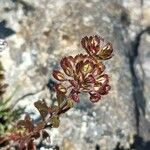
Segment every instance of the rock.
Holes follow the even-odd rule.
[[[145,105],[145,109],[143,118],[141,118],[140,123],[140,127],[141,127],[140,131],[141,135],[144,139],[145,141],[149,141],[150,139],[149,133],[150,129],[150,108],[149,110],[150,103],[149,99],[150,95],[149,91],[150,87],[150,71],[149,67],[150,61],[150,53],[149,46],[150,40],[150,36],[147,32],[149,31],[146,31],[141,37],[141,41],[139,47],[139,63],[136,64],[137,75],[138,75],[143,85],[141,91],[142,89],[143,94],[143,98]]]
[[[63,148],[61,149],[66,150],[76,150],[78,148],[75,148],[74,143],[71,143],[70,140],[66,139],[64,139],[63,146]]]
[[[80,53],[85,53],[80,44],[81,38],[86,35],[98,34],[107,40],[112,42],[114,47],[114,57],[110,60],[105,62],[107,70],[110,76],[110,81],[112,88],[108,96],[104,96],[100,102],[96,104],[91,104],[87,95],[82,95],[81,103],[61,117],[61,124],[59,128],[51,131],[51,138],[52,142],[47,145],[57,145],[61,148],[68,149],[88,150],[93,149],[111,150],[116,149],[118,145],[124,149],[129,148],[134,143],[136,148],[138,146],[134,139],[134,135],[140,136],[145,140],[150,140],[148,128],[150,120],[149,101],[148,99],[150,86],[149,81],[149,42],[148,28],[149,24],[148,20],[149,14],[147,5],[148,1],[144,1],[144,4],[140,3],[140,0],[135,1],[129,0],[120,1],[114,0],[83,0],[79,1],[59,0],[55,1],[43,0],[44,1],[14,0],[12,1],[0,0],[0,22],[5,20],[6,24],[0,27],[13,32],[13,34],[4,34],[8,44],[8,49],[2,52],[0,59],[6,71],[6,77],[9,84],[9,95],[16,89],[18,89],[12,99],[12,103],[16,104],[16,107],[21,106],[26,107],[25,111],[31,113],[34,119],[38,119],[38,112],[32,104],[40,98],[45,98],[50,105],[55,98],[53,87],[55,82],[51,76],[52,70],[58,68],[58,63],[63,56],[74,55]],[[137,57],[141,57],[141,64],[145,73],[145,80],[141,74],[140,64]],[[141,86],[146,100],[144,103],[142,95]],[[143,81],[143,88],[140,82]],[[139,41],[139,36],[143,38]],[[145,109],[145,115],[142,113]],[[141,18],[143,10],[143,18]],[[137,91],[141,91],[139,94]],[[146,7],[147,9],[142,9]]]

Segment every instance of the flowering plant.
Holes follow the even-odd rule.
[[[79,54],[75,56],[67,56],[63,58],[60,62],[61,69],[55,70],[53,72],[53,77],[59,82],[55,86],[56,93],[58,105],[48,106],[44,100],[39,100],[33,104],[38,110],[41,116],[42,120],[38,124],[34,124],[32,120],[29,115],[25,116],[24,120],[18,121],[17,129],[20,129],[8,136],[9,139],[15,141],[18,145],[21,150],[28,149],[35,150],[36,148],[33,141],[41,136],[44,138],[48,138],[49,136],[45,129],[47,127],[51,128],[55,128],[59,127],[60,120],[59,119],[60,115],[72,108],[75,102],[80,102],[80,98],[79,94],[83,93],[88,93],[90,97],[90,101],[94,103],[99,101],[103,95],[107,95],[110,89],[109,80],[109,76],[105,72],[105,66],[102,61],[110,59],[113,55],[113,48],[111,43],[106,43],[103,38],[97,35],[82,38],[81,43],[83,48],[88,54]]]
[[[97,35],[95,35],[93,36],[87,37],[87,36],[83,38],[82,38],[81,42],[82,46],[90,56],[97,60],[105,60],[110,59],[113,55],[112,56],[113,49],[112,44],[109,42],[105,42],[103,38]]]
[[[81,55],[77,55],[74,57],[71,56],[63,58],[61,61],[61,66],[63,70],[63,74],[61,71],[55,70],[54,70],[53,74],[54,78],[61,82],[55,86],[56,88],[56,92],[59,93],[63,93],[67,95],[68,95],[69,98],[76,102],[79,102],[79,94],[83,92],[86,92],[90,94],[90,98],[91,102],[96,102],[100,100],[101,96],[107,94],[110,88],[109,83],[108,75],[104,73],[105,67],[102,63],[99,63],[91,57],[87,55],[79,54]]]

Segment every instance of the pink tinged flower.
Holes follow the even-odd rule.
[[[53,76],[56,80],[61,81],[65,81],[65,79],[64,74],[57,70],[54,70],[53,72]]]
[[[105,66],[101,63],[97,64],[94,66],[94,68],[92,72],[93,76],[97,76],[101,74],[102,74],[105,69]]]
[[[92,92],[88,93],[90,94],[90,101],[94,103],[97,102],[101,99],[101,95],[97,92]]]
[[[113,56],[112,51],[113,53],[113,48],[111,43],[107,43],[97,54],[97,57],[102,60],[106,60],[111,58]]]
[[[68,91],[67,90],[62,84],[56,84],[55,87],[56,91],[60,94],[64,94]]]
[[[95,81],[95,79],[93,75],[91,74],[87,76],[84,81],[86,82],[84,83],[94,83]]]
[[[107,74],[103,74],[103,75],[98,76],[96,79],[97,82],[103,84],[103,85],[108,84],[109,81],[108,76]]]
[[[100,43],[100,37],[96,35],[94,36],[87,37],[87,36],[83,38],[82,38],[81,42],[82,46],[87,52],[88,53],[91,55],[93,52],[93,54],[98,52]]]
[[[93,87],[93,89],[95,92],[99,91],[102,86],[102,84],[97,82],[96,82]]]
[[[66,75],[73,77],[74,75],[74,68],[73,70],[74,66],[74,60],[72,56],[68,56],[70,57],[65,57],[61,60],[60,64],[62,68]]]
[[[70,93],[70,98],[74,101],[78,103],[80,101],[79,98],[79,94],[80,92],[73,89],[72,90]]]
[[[92,102],[96,102],[101,99],[101,95],[106,95],[110,89],[109,83],[108,76],[107,74],[103,74],[105,67],[101,62],[97,62],[97,60],[93,59],[93,57],[86,55],[81,54],[79,55],[74,56],[76,57],[69,56],[62,59],[60,64],[64,72],[67,76],[66,77],[62,72],[55,70],[53,73],[54,78],[60,81],[61,83],[56,85],[55,88],[58,93],[63,94],[69,94],[68,96],[73,100],[76,102],[79,102],[79,93],[82,92],[86,92],[90,94],[90,98]],[[93,43],[94,46],[98,45],[99,40],[95,41],[97,42],[93,41],[94,45]],[[65,86],[64,85],[67,85],[67,81],[69,84],[67,87]],[[65,80],[65,83],[63,86],[62,82],[64,82]],[[67,78],[68,75],[69,76],[68,79]],[[70,93],[70,89],[72,89],[71,91]]]
[[[75,88],[79,88],[79,85],[77,81],[73,80],[68,80],[71,85]]]
[[[88,54],[94,58],[101,60],[105,60],[110,59],[113,55],[112,56],[113,49],[112,44],[109,42],[106,43],[103,38],[100,37],[96,35],[88,37],[87,36],[83,38],[82,38],[81,42],[82,46],[86,51]]]
[[[102,87],[101,87],[99,91],[100,94],[103,95],[107,95],[109,91],[111,88],[111,86],[110,85],[106,85]]]

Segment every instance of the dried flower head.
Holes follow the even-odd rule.
[[[60,81],[61,82],[56,85],[56,89],[57,93],[62,93],[66,94],[67,93],[71,99],[72,99],[76,102],[79,102],[79,94],[82,92],[86,92],[90,94],[90,99],[92,102],[96,102],[100,100],[101,99],[101,95],[103,95],[107,94],[110,89],[108,75],[104,73],[105,67],[102,63],[97,63],[97,61],[88,55],[79,54],[81,55],[77,55],[74,57],[70,56],[66,57],[61,60],[60,64],[63,70],[63,72],[56,70],[54,70],[53,75],[56,80]]]
[[[82,38],[81,42],[82,46],[86,51],[89,55],[96,59],[101,60],[105,60],[110,59],[113,55],[112,56],[113,49],[112,44],[109,42],[106,43],[103,38],[97,35],[93,35],[95,36],[88,36],[90,37],[84,36],[86,37]]]

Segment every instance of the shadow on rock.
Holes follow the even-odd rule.
[[[15,34],[15,31],[10,28],[6,27],[7,22],[4,20],[0,22],[0,38],[4,39],[5,38],[11,35]]]
[[[28,12],[33,11],[35,10],[33,6],[22,0],[12,0],[12,2],[13,2],[17,5],[21,4],[23,8],[25,15],[29,14],[28,13]]]
[[[143,138],[137,135],[134,136],[134,140],[133,144],[131,144],[129,149],[125,149],[125,148],[120,146],[120,144],[119,142],[114,150],[150,150],[150,141],[144,141]]]

